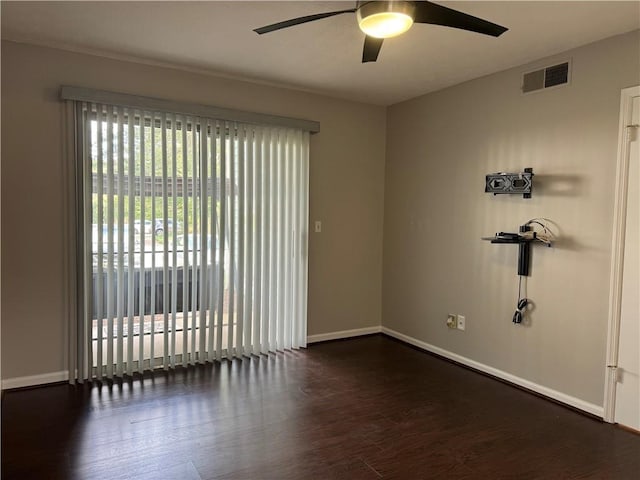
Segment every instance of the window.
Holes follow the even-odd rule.
[[[306,346],[306,327],[308,188],[308,132],[303,130],[89,102],[75,102],[78,143],[79,235],[82,301],[78,328],[81,345],[78,364],[86,367],[80,378],[121,376],[159,367],[164,368]]]

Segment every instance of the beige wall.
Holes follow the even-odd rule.
[[[620,94],[622,88],[640,83],[640,35],[637,31],[579,48],[556,57],[475,80],[388,108],[383,277],[383,326],[457,354],[596,405],[602,405],[603,398],[613,201]],[[533,246],[531,275],[527,283],[527,295],[536,303],[526,326],[514,326],[511,321],[517,297],[517,246],[484,243],[480,238],[501,231],[517,231],[518,226],[533,217],[547,217],[557,225],[562,238],[553,249]],[[522,72],[572,58],[572,80],[569,86],[523,96],[519,91]],[[501,171],[522,171],[526,166],[535,169],[533,199],[526,200],[517,196],[484,194],[484,174]],[[444,323],[448,312],[466,315],[466,332],[448,330]]]
[[[323,233],[310,235],[308,331],[310,335],[380,325],[382,234],[385,139],[385,109],[306,93],[127,62],[2,41],[2,292],[2,366],[4,379],[66,370],[66,346],[65,293],[63,283],[63,210],[62,105],[57,98],[60,85],[67,84],[314,120],[321,122],[321,133],[312,136],[310,154],[310,220],[323,220]]]

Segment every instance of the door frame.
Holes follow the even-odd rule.
[[[621,314],[623,269],[625,239],[630,149],[630,134],[637,126],[632,125],[633,98],[640,95],[640,85],[623,89],[621,93],[615,192],[613,219],[612,253],[610,275],[607,348],[605,371],[605,386],[603,412],[603,420],[614,424],[617,376],[617,366],[619,350],[619,341]]]

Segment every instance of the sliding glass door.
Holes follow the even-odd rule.
[[[256,125],[180,114],[89,103],[78,103],[76,113],[79,141],[79,214],[83,297],[80,330],[86,346],[87,377],[112,377],[160,367],[164,368],[306,346],[308,183],[308,132],[295,129]]]

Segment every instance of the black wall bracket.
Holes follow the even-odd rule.
[[[533,168],[525,168],[523,173],[502,173],[487,174],[485,184],[485,192],[496,195],[501,194],[522,194],[524,198],[531,198],[533,172]]]

